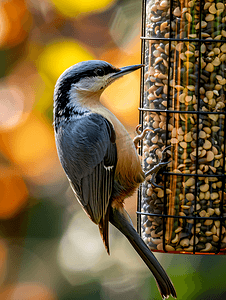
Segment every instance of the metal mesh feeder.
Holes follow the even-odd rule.
[[[145,0],[143,4],[142,41],[142,62],[145,66],[142,76],[142,84],[140,114],[140,121],[144,129],[149,128],[142,143],[141,152],[145,172],[151,169],[158,161],[169,160],[169,164],[159,171],[153,183],[148,177],[139,190],[138,201],[138,229],[142,237],[152,251],[198,254],[226,254],[226,228],[225,157],[225,102],[226,80],[226,6],[224,1],[191,1]]]

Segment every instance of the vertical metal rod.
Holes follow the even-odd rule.
[[[224,108],[224,141],[223,158],[223,162],[222,171],[223,175],[222,180],[222,185],[221,189],[222,193],[220,205],[220,229],[217,253],[219,253],[221,248],[221,238],[223,226],[223,220],[225,223],[225,219],[223,218],[224,214],[223,203],[224,205],[224,199],[225,181],[225,163],[226,157],[225,159],[226,152],[226,148],[225,150],[226,144],[226,124],[225,120],[226,116],[226,108]],[[226,97],[226,93],[224,90],[224,94]]]
[[[167,92],[167,104],[166,123],[166,145],[165,145],[167,148],[167,143],[169,134],[168,129],[169,119],[169,115],[170,91],[170,80],[171,60],[171,43],[172,33],[172,29],[173,13],[172,15],[173,9],[173,0],[170,0],[170,24],[169,44],[169,48],[168,67],[168,76],[167,83],[168,87]],[[165,173],[164,188],[164,215],[167,215],[167,201],[166,186],[167,176]],[[163,248],[165,252],[166,250],[165,246],[166,228],[166,224],[167,218],[165,217],[163,217]]]
[[[141,36],[145,37],[146,36],[145,32],[146,24],[146,0],[143,0],[142,5],[142,21],[141,19],[142,25],[141,32]],[[141,70],[140,84],[141,82],[140,91],[140,107],[143,108],[144,96],[144,74],[145,72],[143,67]],[[142,186],[141,184],[138,190],[137,203],[137,208],[138,212],[141,212],[141,206],[142,190]],[[141,39],[141,63],[144,64],[145,62],[145,39]],[[140,236],[141,234],[141,214],[137,214],[137,230],[139,234]],[[143,128],[143,112],[144,111],[140,110],[139,115],[139,124],[142,124],[142,130]],[[143,151],[143,144],[141,141],[141,147],[139,150],[139,154],[142,155]]]
[[[197,103],[197,114],[196,135],[196,160],[195,167],[196,173],[197,175],[199,165],[198,164],[198,157],[199,137],[199,122],[200,112],[199,114],[200,106],[200,86],[201,66],[201,35],[202,27],[201,29],[202,13],[202,0],[200,0],[199,3],[199,25],[200,23],[199,30],[198,46],[199,52],[199,58],[197,74],[198,74],[198,79],[197,86],[198,84]],[[195,176],[195,192],[194,197],[195,195],[194,202],[194,221],[193,226],[194,230],[193,247],[193,254],[195,254],[196,248],[195,244],[196,238],[196,222],[197,208],[196,210],[197,204],[197,197],[198,193],[197,188],[198,178],[199,177]]]

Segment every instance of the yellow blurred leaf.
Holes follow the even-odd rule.
[[[94,56],[83,46],[73,40],[58,40],[51,44],[47,45],[42,53],[39,58],[37,64],[38,70],[44,81],[49,85],[48,78],[55,83],[58,78],[66,69],[75,64],[81,61],[87,60],[94,59]]]
[[[102,11],[103,11],[109,8],[115,1],[116,0],[94,0],[96,1],[90,0],[82,0],[84,1],[78,0],[51,0],[57,9],[58,10],[63,14],[68,17],[75,17],[79,14],[85,14],[93,12]]]

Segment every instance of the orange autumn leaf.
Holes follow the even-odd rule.
[[[10,48],[15,46],[21,43],[27,37],[29,30],[31,26],[32,20],[30,12],[27,9],[26,4],[24,0],[9,0],[7,1],[1,1],[0,4],[0,48]]]
[[[20,175],[18,171],[11,167],[5,167],[1,166],[0,169],[0,219],[7,219],[13,217],[20,212],[27,202],[28,198],[28,191],[25,183]]]

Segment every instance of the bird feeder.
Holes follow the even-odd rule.
[[[176,253],[205,254],[226,254],[226,222],[225,161],[225,134],[226,130],[225,119],[226,65],[226,2],[222,0],[175,0],[145,0],[143,4],[142,33],[142,62],[145,66],[142,75],[142,85],[140,111],[140,121],[144,129],[148,128],[141,146],[141,153],[144,172],[148,172],[159,161],[170,161],[167,165],[158,172],[153,181],[148,177],[139,190],[138,201],[138,230],[145,242],[152,251]]]

